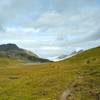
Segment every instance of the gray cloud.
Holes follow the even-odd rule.
[[[62,6],[59,6],[59,8],[57,7],[60,3],[61,4],[64,6],[64,9],[62,9],[66,11],[69,10],[68,6],[69,8],[72,4],[72,6],[70,10],[74,11],[74,7],[78,8],[77,7],[77,4],[79,4],[79,9],[85,2],[85,4],[92,5],[92,4],[95,5],[95,0],[70,0],[71,1],[67,0],[50,0],[48,2],[43,0],[1,0],[0,3],[0,22],[2,26],[2,24],[6,25],[9,21],[12,21],[17,20],[17,23],[24,25],[24,24],[28,24],[28,22],[32,24],[33,26],[34,21],[34,17],[32,20],[31,18],[27,20],[27,17],[25,17],[27,13],[27,16],[31,16],[33,15],[37,17],[38,17],[37,15],[42,13],[43,12],[48,11],[48,8],[51,8],[53,6],[52,10],[56,10],[62,8]],[[49,5],[46,9],[44,6],[48,5]],[[55,3],[53,2],[55,1]]]

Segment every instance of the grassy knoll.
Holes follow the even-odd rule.
[[[46,64],[36,65],[26,65],[21,62],[22,61],[17,61],[13,59],[11,59],[4,57],[1,56],[0,59],[0,100],[60,100],[60,97],[64,90],[65,91],[73,81],[77,80],[77,81],[74,87],[73,85],[73,90],[74,90],[69,96],[67,99],[68,100],[99,100],[100,86],[100,47],[96,47],[98,48],[91,49],[87,51],[77,55],[69,59],[63,61],[50,63]]]

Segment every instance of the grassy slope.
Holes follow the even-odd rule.
[[[14,65],[14,66],[19,64],[23,64],[23,61],[17,60],[13,58],[10,58],[4,55],[0,54],[0,68],[9,67]]]
[[[64,90],[66,90],[73,81],[77,80],[76,85],[77,86],[73,87],[74,89],[73,93],[69,96],[68,100],[77,100],[99,100],[98,97],[100,90],[100,85],[99,87],[100,81],[100,52],[100,47],[97,48],[93,49],[92,49],[78,55],[67,60],[61,61],[62,62],[51,63],[39,65],[21,65],[20,62],[16,61],[12,59],[4,58],[2,60],[2,56],[0,59],[0,100],[59,100],[60,97]],[[16,66],[17,63],[19,63],[19,66]],[[3,67],[3,66],[7,66],[8,67]],[[77,78],[81,77],[80,78],[80,79]],[[11,62],[10,64],[8,63]]]

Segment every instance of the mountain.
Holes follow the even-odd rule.
[[[69,54],[68,55],[64,54],[60,56],[52,58],[50,59],[53,61],[60,61],[71,57],[78,54],[82,53],[84,50],[82,49],[80,50],[76,50]]]
[[[81,50],[77,50],[73,51],[70,55],[74,55],[82,53],[84,50],[82,48]]]
[[[20,48],[15,44],[2,44],[4,45],[0,45],[0,55],[2,55],[6,56],[10,58],[16,58],[16,59],[25,61],[29,62],[40,63],[49,62],[49,60],[41,58],[37,55],[33,53],[30,51]]]

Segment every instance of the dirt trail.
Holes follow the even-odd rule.
[[[69,87],[67,87],[69,88],[65,90],[61,95],[60,100],[67,100],[68,97],[75,91],[75,87],[77,87],[78,83],[78,81],[83,77],[79,77],[77,78],[76,79],[76,80],[72,82],[71,83]]]
[[[64,91],[61,96],[60,100],[67,100],[68,96],[72,93],[72,89],[67,89],[69,90]]]

